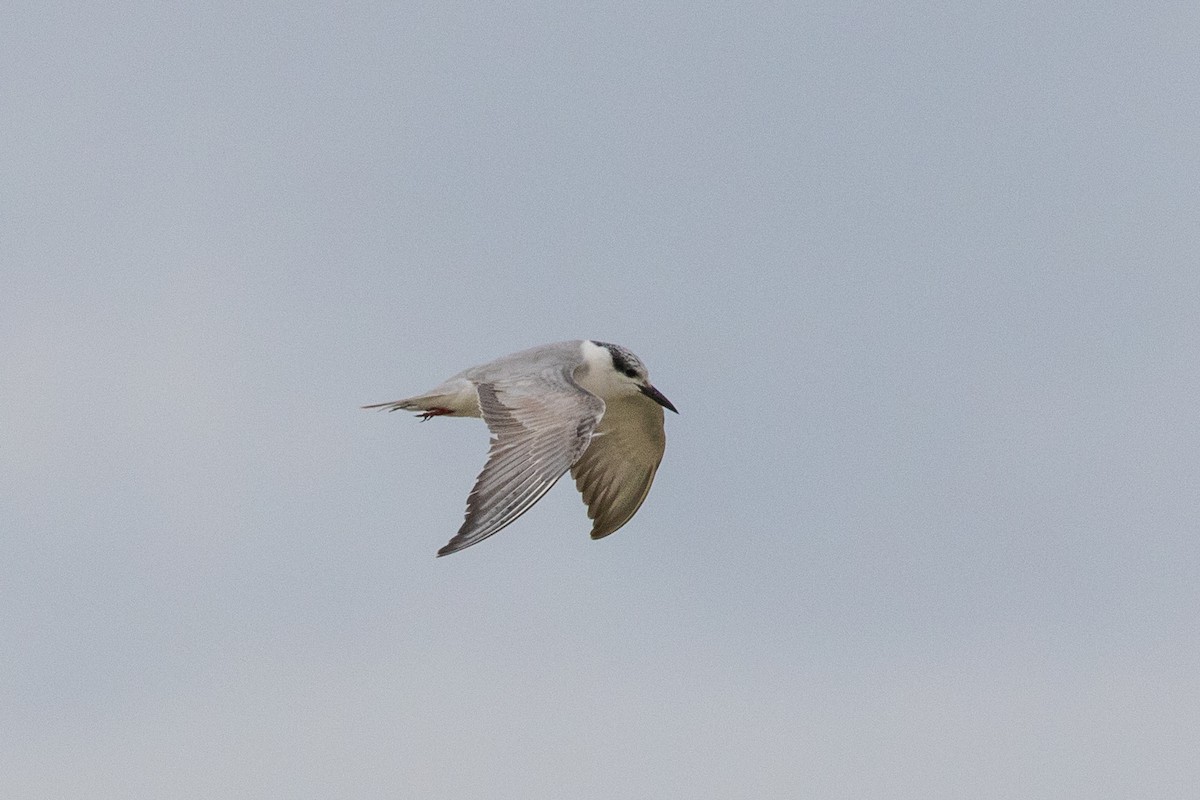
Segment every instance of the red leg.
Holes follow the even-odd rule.
[[[436,408],[429,409],[423,412],[419,415],[422,422],[427,421],[432,417],[452,414],[453,410],[440,407],[434,407]]]

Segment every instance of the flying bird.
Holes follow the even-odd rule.
[[[482,417],[492,434],[488,458],[468,497],[465,519],[457,533],[437,554],[443,556],[468,547],[500,531],[525,513],[570,469],[593,522],[591,537],[595,540],[615,532],[631,519],[647,496],[665,449],[664,407],[678,414],[673,404],[649,382],[647,368],[631,351],[618,345],[591,340],[578,340],[539,346],[464,370],[428,392],[398,401],[363,406],[368,409],[408,410],[418,413],[423,422],[435,416]]]

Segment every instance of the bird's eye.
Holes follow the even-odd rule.
[[[631,368],[627,368],[624,372],[625,376],[632,378],[636,378],[637,374],[635,370]]]

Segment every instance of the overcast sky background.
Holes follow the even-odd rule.
[[[1193,3],[1005,3],[479,4],[11,3],[0,9],[0,793],[6,797],[171,798],[1194,798],[1200,795],[1200,424],[1200,13]],[[466,367],[535,344],[573,338],[613,340],[636,351],[682,415],[667,415],[668,452],[645,507],[618,535],[592,543],[584,507],[568,480],[503,534],[446,559],[433,556],[455,531],[488,441],[482,423],[363,412],[358,406],[414,394]]]

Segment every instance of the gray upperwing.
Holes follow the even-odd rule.
[[[560,360],[558,367],[544,370],[538,375],[478,384],[479,407],[492,435],[488,458],[468,498],[464,523],[454,537],[438,552],[439,556],[455,552],[487,538],[513,522],[537,502],[588,448],[593,432],[604,413],[605,405],[599,398],[579,388],[570,377],[574,365],[564,370]]]

